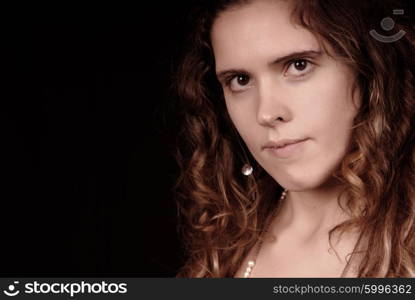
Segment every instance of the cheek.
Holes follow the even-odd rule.
[[[308,155],[302,160],[303,164],[297,166],[295,170],[296,174],[303,177],[303,182],[308,182],[313,185],[323,184],[338,167],[346,153],[351,134],[351,129],[355,112],[350,105],[342,105],[350,101],[348,96],[337,93],[336,95],[324,94],[325,105],[322,104],[319,111],[318,106],[309,111],[310,134],[312,138]],[[308,173],[303,171],[308,169]]]
[[[249,108],[250,102],[246,101],[245,103],[232,103],[227,99],[226,105],[230,119],[245,142],[245,143],[250,144],[256,135],[257,135],[255,123],[256,122],[254,113],[254,108],[250,107]]]
[[[279,165],[274,178],[284,186],[289,189],[296,190],[309,189],[317,187],[325,183],[339,166],[346,153],[348,144],[350,140],[351,130],[356,113],[356,109],[353,105],[351,96],[348,89],[344,85],[336,85],[336,82],[327,82],[327,85],[323,85],[317,89],[308,93],[308,97],[303,98],[306,109],[301,110],[301,114],[297,114],[305,134],[311,138],[307,150],[302,158],[293,164]]]
[[[313,83],[312,88],[309,89],[304,101],[308,98],[309,102],[313,105],[308,105],[307,110],[302,117],[308,121],[311,130],[316,133],[316,137],[320,137],[327,147],[344,146],[345,142],[349,135],[350,130],[353,124],[353,120],[357,112],[353,99],[352,91],[351,76],[345,69],[335,65],[329,69]]]

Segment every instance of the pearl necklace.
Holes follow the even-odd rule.
[[[246,269],[244,274],[244,278],[249,278],[252,271],[256,263],[256,260],[260,251],[262,246],[263,240],[260,240],[258,243],[258,247],[253,259],[248,261],[248,265]],[[286,197],[288,190],[284,189],[284,190],[281,195],[280,198],[277,209],[276,210],[269,222],[269,223],[267,226],[265,232],[264,230],[264,235],[268,232],[269,228],[269,227],[274,216],[275,216],[279,209],[281,205],[281,203]]]

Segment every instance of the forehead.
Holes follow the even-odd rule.
[[[263,0],[258,0],[245,5],[234,7],[223,12],[219,15],[213,24],[211,34],[211,38],[217,67],[226,68],[240,66],[241,62],[248,63],[254,59],[266,61],[273,60],[277,56],[282,56],[290,53],[310,50],[319,48],[318,41],[312,33],[300,26],[293,23],[291,19],[291,9],[287,1]]]

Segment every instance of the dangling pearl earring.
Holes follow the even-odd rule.
[[[243,175],[247,176],[251,175],[253,171],[253,167],[249,164],[245,164],[242,168],[242,170],[241,170]]]

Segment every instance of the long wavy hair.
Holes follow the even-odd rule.
[[[329,230],[329,238],[335,231],[344,232],[355,227],[359,230],[360,236],[344,270],[343,275],[357,252],[361,254],[357,271],[357,277],[415,277],[415,34],[412,19],[407,15],[394,16],[397,31],[403,30],[407,33],[395,43],[382,43],[368,33],[373,29],[384,35],[391,35],[378,27],[383,17],[392,16],[392,9],[405,8],[404,3],[396,1],[352,0],[284,0],[291,2],[293,21],[312,32],[324,47],[329,44],[334,55],[353,69],[356,75],[355,87],[360,87],[362,104],[354,121],[349,147],[335,175],[343,184],[347,202],[343,208],[353,217]],[[190,15],[193,29],[174,78],[177,96],[177,116],[180,120],[175,155],[180,171],[175,187],[179,221],[178,228],[186,255],[185,263],[176,277],[232,277],[240,267],[245,257],[260,237],[283,188],[256,163],[235,128],[227,112],[222,89],[215,75],[214,57],[210,37],[211,27],[218,15],[225,10],[245,5],[256,0],[207,0],[200,3]],[[248,161],[254,166],[253,176],[243,176],[240,169]]]

